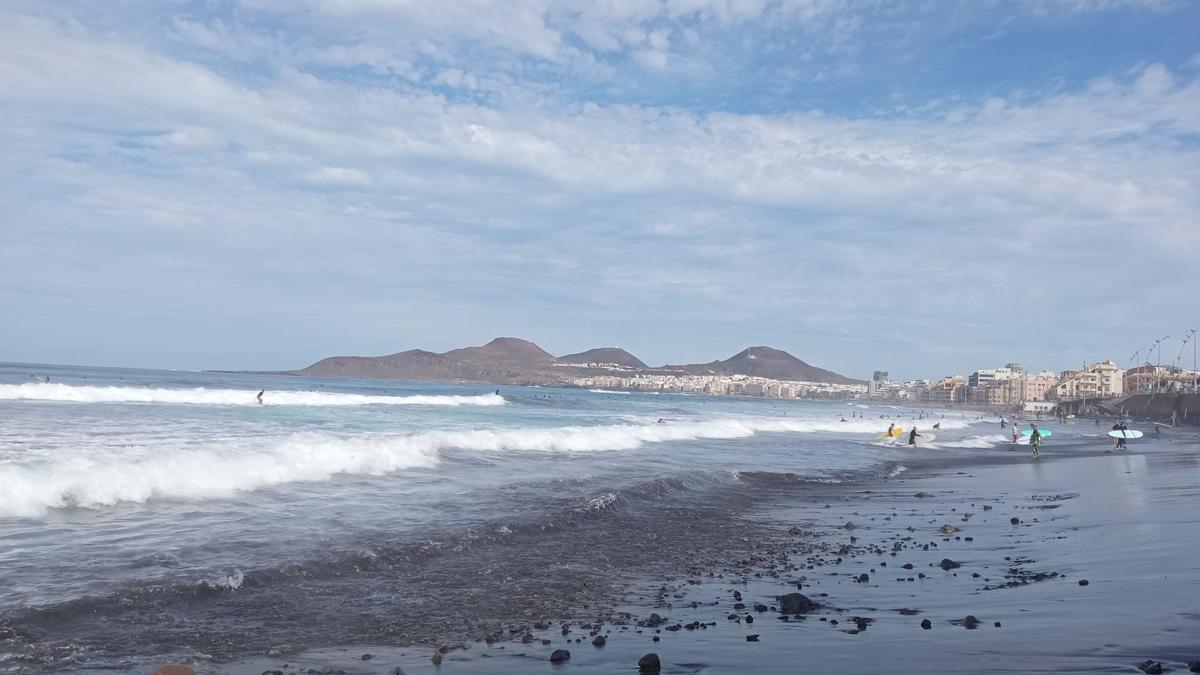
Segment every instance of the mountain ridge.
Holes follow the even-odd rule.
[[[435,381],[472,381],[496,384],[561,384],[574,377],[613,373],[611,369],[596,364],[615,364],[623,369],[663,375],[741,375],[771,379],[846,384],[856,384],[862,382],[809,364],[785,351],[765,346],[749,347],[727,359],[701,364],[670,365],[654,368],[620,347],[596,348],[557,357],[530,341],[512,337],[498,337],[481,346],[460,348],[441,353],[418,349],[412,349],[381,356],[334,356],[321,359],[302,369],[286,372],[297,375],[375,379],[401,379]]]

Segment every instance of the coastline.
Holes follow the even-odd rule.
[[[527,638],[487,643],[450,641],[441,666],[433,666],[431,648],[360,645],[254,658],[220,665],[192,663],[200,673],[309,672],[386,673],[399,666],[406,673],[632,672],[643,655],[656,652],[668,673],[792,673],[801,667],[818,672],[1106,672],[1131,672],[1148,659],[1180,672],[1200,658],[1200,610],[1187,590],[1200,575],[1200,564],[1186,542],[1200,520],[1200,444],[1193,433],[1135,444],[1129,452],[1113,453],[1104,439],[1047,446],[1040,460],[1031,460],[1023,449],[945,455],[949,450],[932,450],[898,476],[857,484],[764,487],[753,518],[774,535],[750,555],[734,554],[718,565],[659,574],[651,567],[630,585],[627,600],[596,625],[574,619],[565,636],[553,616],[531,617]],[[775,597],[798,589],[822,608],[781,621]],[[570,649],[571,660],[553,666],[548,659],[555,649]],[[643,626],[654,613],[664,618],[660,626]],[[968,615],[978,618],[977,628],[963,625]],[[593,636],[606,636],[603,647],[592,646]]]

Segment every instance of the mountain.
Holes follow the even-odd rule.
[[[456,349],[439,354],[423,350],[410,350],[379,357],[340,356],[326,358],[291,374],[325,377],[404,379],[410,380],[487,382],[499,384],[562,384],[570,378],[600,374],[611,375],[614,371],[587,367],[589,363],[617,364],[628,368],[653,374],[733,375],[737,374],[783,380],[852,384],[861,382],[810,365],[786,352],[766,347],[751,347],[726,360],[700,364],[651,368],[628,352],[616,347],[594,349],[557,358],[534,343],[519,338],[499,337],[482,346]]]
[[[774,379],[839,384],[858,384],[862,382],[848,378],[836,373],[813,366],[784,351],[764,346],[748,348],[723,361],[715,361],[705,364],[694,364],[678,366],[664,366],[664,369],[679,370],[692,374],[732,375],[737,374]]]
[[[539,383],[552,381],[555,377],[550,370],[558,360],[532,342],[514,338],[495,338],[484,346],[458,349],[439,354],[423,350],[411,350],[385,356],[365,357],[342,356],[326,358],[293,373],[300,375],[327,377],[374,378],[447,381],[463,380],[502,383],[524,382]]]
[[[649,370],[648,366],[639,359],[625,350],[617,347],[597,348],[578,353],[561,356],[558,360],[563,363],[586,365],[590,363],[603,364],[614,364],[628,368],[642,370]]]
[[[519,367],[537,367],[553,365],[558,359],[532,342],[517,338],[499,337],[481,347],[470,347],[453,350],[440,355],[444,358],[485,366],[501,364]]]

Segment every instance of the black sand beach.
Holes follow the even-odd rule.
[[[198,672],[389,672],[398,667],[407,673],[635,672],[641,656],[657,653],[664,673],[714,673],[1139,672],[1138,668],[1184,671],[1200,658],[1200,558],[1195,555],[1194,535],[1200,520],[1200,448],[1193,433],[1177,432],[1161,440],[1137,443],[1128,452],[1112,453],[1105,439],[1065,446],[1048,445],[1039,461],[1030,459],[1025,448],[957,456],[953,450],[934,450],[899,476],[869,484],[762,488],[763,500],[752,515],[760,541],[750,541],[715,566],[707,556],[687,575],[660,575],[650,564],[616,612],[595,610],[605,621],[592,623],[578,607],[533,618],[526,628],[492,644],[446,639],[442,664],[434,666],[431,649],[367,645],[262,657],[225,665],[192,661]],[[819,606],[808,612],[781,616],[779,596],[798,591]],[[551,664],[554,650],[570,650],[568,661]]]

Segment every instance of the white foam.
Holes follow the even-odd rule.
[[[366,434],[349,436],[307,433],[271,440],[231,441],[219,447],[195,447],[73,448],[70,454],[0,464],[0,516],[35,516],[54,508],[73,507],[95,508],[126,502],[142,503],[155,498],[220,499],[245,491],[295,482],[326,481],[339,474],[380,475],[412,468],[436,467],[442,450],[454,449],[484,453],[519,452],[602,452],[630,450],[649,444],[674,441],[747,438],[759,433],[801,433],[824,432],[866,433],[879,431],[879,422],[848,422],[769,418],[749,418],[675,423],[431,431],[399,435]]]
[[[52,508],[75,507],[96,508],[125,502],[142,503],[154,498],[210,499],[227,498],[239,492],[299,481],[322,481],[344,473],[381,474],[409,468],[435,466],[439,458],[425,445],[404,437],[385,438],[368,436],[344,438],[313,434],[298,434],[253,450],[236,445],[215,449],[165,448],[135,456],[116,456],[91,453],[24,463],[0,463],[0,516],[36,516]]]
[[[133,387],[68,385],[59,383],[27,383],[16,385],[0,385],[0,400],[27,400],[84,403],[133,403],[244,406],[258,405],[256,398],[258,390],[190,388],[180,389]],[[504,398],[495,394],[473,395],[427,395],[389,396],[303,391],[269,390],[264,394],[264,406],[358,406],[367,405],[494,406],[506,404]]]
[[[629,395],[633,392],[625,391],[619,391],[599,389],[589,389],[588,391],[591,393],[610,394]]]
[[[991,434],[989,435],[972,436],[956,440],[940,442],[938,445],[942,447],[957,448],[976,448],[983,449],[996,447],[1002,444],[1012,444],[1011,436],[1007,436],[1002,434]]]

